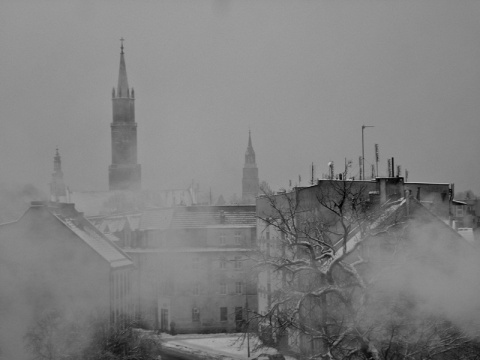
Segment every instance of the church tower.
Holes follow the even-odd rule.
[[[251,137],[251,133],[249,130],[249,136],[247,149],[245,155],[245,162],[243,170],[242,187],[242,203],[247,204],[255,204],[255,199],[259,192],[259,184],[258,169],[256,163],[255,157],[255,153],[252,144]]]
[[[123,39],[121,39],[120,65],[117,89],[113,88],[112,94],[113,121],[111,125],[112,163],[109,167],[109,190],[140,190],[141,186],[141,165],[137,163],[137,125],[135,121],[134,94],[134,89],[129,90],[124,55]]]
[[[54,171],[52,174],[52,181],[50,184],[50,193],[51,201],[56,202],[66,202],[67,195],[66,188],[63,177],[63,173],[61,167],[61,158],[57,147],[54,159]]]

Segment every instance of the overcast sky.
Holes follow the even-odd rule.
[[[480,1],[284,1],[280,0],[104,1],[2,1],[0,6],[0,182],[32,183],[46,191],[51,177],[55,147],[60,147],[66,183],[74,190],[104,190],[108,188],[108,166],[111,162],[110,125],[112,120],[111,91],[117,82],[121,36],[125,38],[125,55],[129,84],[135,88],[140,163],[142,167],[144,188],[184,188],[193,180],[200,183],[201,189],[228,197],[233,193],[241,194],[242,169],[250,127],[261,180],[266,180],[273,188],[286,187],[289,180],[307,185],[310,165],[314,162],[318,176],[327,171],[327,162],[334,161],[339,172],[345,158],[353,160],[352,174],[358,176],[358,158],[361,153],[361,125],[375,125],[365,130],[366,173],[374,161],[374,143],[380,146],[380,174],[386,174],[388,156],[409,170],[409,181],[454,182],[457,191],[470,189],[480,194]]]

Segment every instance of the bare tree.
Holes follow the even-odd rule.
[[[346,180],[323,180],[315,187],[295,189],[291,192],[265,195],[257,201],[257,214],[264,227],[258,260],[259,265],[263,270],[260,276],[260,297],[268,298],[268,306],[251,319],[260,323],[260,336],[279,348],[287,348],[305,357],[331,359],[357,358],[366,359],[440,358],[471,345],[472,339],[441,318],[421,314],[415,306],[415,295],[402,285],[393,291],[385,291],[384,285],[389,274],[405,264],[408,253],[408,218],[402,210],[406,207],[405,199],[390,200],[386,205],[370,199],[368,183]],[[342,178],[347,179],[345,171]]]
[[[33,324],[28,330],[24,338],[27,350],[29,350],[35,360],[52,360],[75,359],[81,359],[80,355],[82,346],[88,341],[85,339],[86,333],[81,325],[77,322],[70,322],[66,321],[62,313],[54,308],[43,312],[38,315]]]
[[[117,360],[148,360],[158,358],[160,351],[160,346],[155,340],[144,335],[135,328],[136,323],[130,323],[126,325],[112,325],[102,317],[80,315],[68,318],[61,312],[55,309],[51,309],[40,314],[27,332],[24,338],[27,349],[35,360]]]

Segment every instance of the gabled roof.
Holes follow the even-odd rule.
[[[395,201],[389,201],[381,206],[378,216],[375,222],[369,226],[372,231],[373,230],[382,228],[392,223],[397,220],[402,207],[407,203],[403,197],[402,199]],[[347,253],[358,242],[362,240],[362,235],[358,226],[357,226],[351,230],[349,234],[349,238],[347,242]],[[334,244],[334,248],[338,256],[343,255],[342,240],[340,240]]]
[[[412,197],[407,198],[409,199],[403,198],[383,205],[380,213],[376,221],[370,226],[370,230],[374,232],[383,230],[397,223],[406,221],[411,218],[414,218],[423,222],[432,222],[442,230],[451,235],[451,240],[456,239],[463,245],[469,245],[460,234],[447,224],[440,218],[434,214],[419,201]],[[355,229],[351,232],[351,235],[347,242],[347,251],[353,248],[356,243],[362,240],[360,232]],[[341,248],[341,244],[337,243],[335,246],[337,250],[336,257],[343,255],[343,249]]]
[[[119,267],[121,266],[134,265],[131,259],[102,234],[92,225],[85,225],[89,222],[87,221],[79,223],[69,218],[62,218],[57,216],[68,228],[100,255],[109,262],[111,267]]]
[[[133,262],[127,254],[125,253],[97,229],[94,225],[84,218],[82,214],[76,211],[73,204],[34,202],[27,212],[35,208],[41,207],[53,216],[81,240],[90,247],[114,268],[124,266],[133,266]]]

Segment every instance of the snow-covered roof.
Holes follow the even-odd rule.
[[[473,244],[475,241],[474,233],[472,228],[458,228],[458,233],[466,240],[470,243]]]
[[[382,206],[382,210],[375,221],[370,226],[370,230],[375,231],[386,227],[393,224],[403,217],[408,216],[408,212],[412,213],[416,211],[418,215],[426,216],[429,219],[435,221],[438,225],[451,233],[456,238],[461,239],[460,235],[440,218],[434,214],[420,202],[411,197],[409,199],[403,198],[392,202],[388,202]],[[361,232],[356,229],[352,229],[350,238],[347,241],[347,253],[354,248],[357,243],[363,240],[361,237]],[[344,250],[341,246],[340,240],[335,246],[337,250],[334,259],[342,256]],[[463,237],[468,240],[468,235]]]
[[[211,228],[256,227],[256,219],[255,206],[251,205],[230,205],[226,206],[182,206],[166,209],[161,209],[146,211],[142,215],[140,226],[140,230],[163,230],[167,229],[202,228]]]
[[[408,185],[418,184],[431,185],[443,185],[447,186],[451,184],[449,183],[444,183],[428,182],[406,182],[403,184]]]
[[[125,252],[129,254],[140,253],[231,253],[248,252],[252,252],[252,249],[244,248],[236,248],[214,247],[205,247],[199,248],[187,247],[183,247],[171,248],[166,247],[164,248],[133,248],[125,249]]]
[[[101,256],[104,259],[109,262],[110,266],[114,268],[124,266],[132,266],[133,262],[126,253],[125,253],[103,234],[91,223],[75,210],[73,204],[44,204],[45,209],[55,217],[59,221],[65,225],[69,230]]]
[[[73,219],[67,218],[62,218],[61,216],[57,216],[67,227],[87,244],[100,255],[109,262],[111,267],[116,267],[133,265],[132,260],[128,258],[125,253],[118,248],[92,225],[91,226],[85,225],[89,222],[81,222],[79,223]]]
[[[115,233],[123,231],[127,227],[133,231],[138,230],[140,225],[141,213],[136,213],[134,214],[127,214],[107,216],[95,217],[89,218],[89,221],[93,223],[102,233]]]

